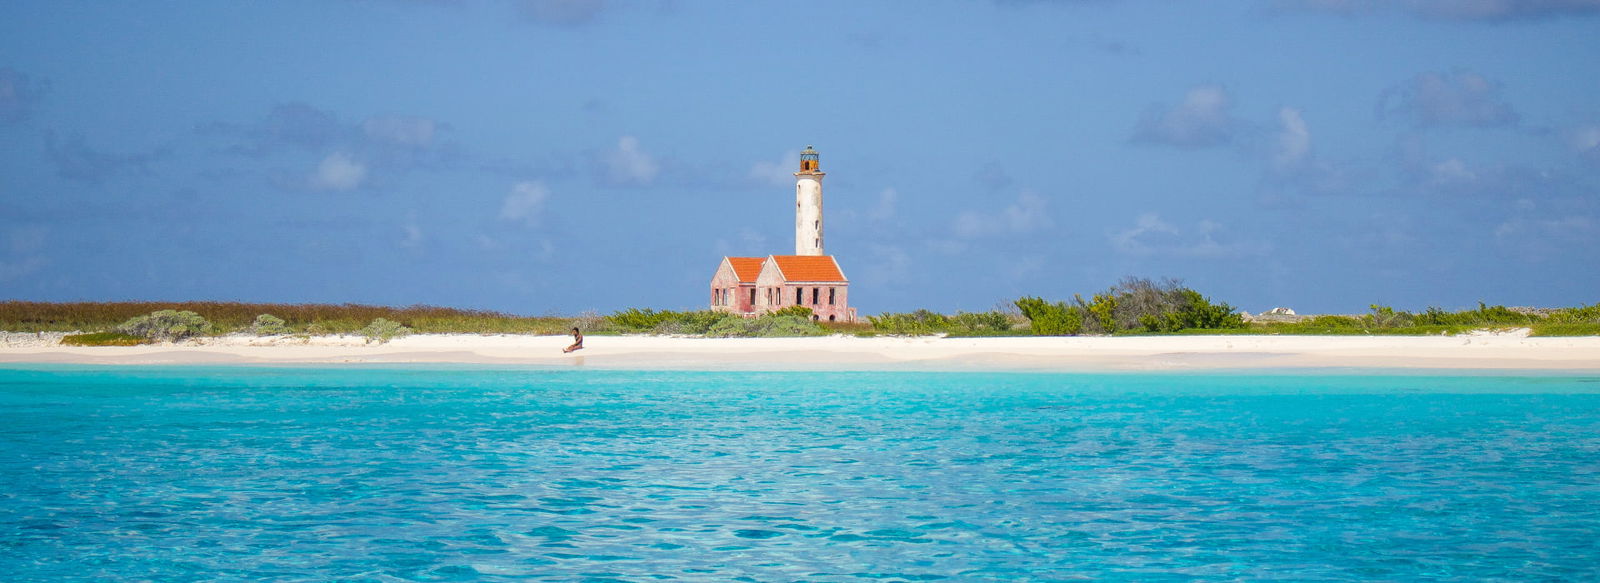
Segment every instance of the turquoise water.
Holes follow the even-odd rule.
[[[640,372],[469,368],[110,368],[42,366],[0,369],[0,568],[3,580],[306,581],[657,581],[1448,580],[1600,580],[1600,378],[1580,377]]]

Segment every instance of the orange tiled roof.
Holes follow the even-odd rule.
[[[738,281],[742,283],[754,283],[758,276],[763,262],[766,259],[762,257],[726,257],[732,268]]]
[[[846,281],[836,262],[832,256],[775,255],[771,257],[776,261],[778,269],[787,281],[821,282]]]

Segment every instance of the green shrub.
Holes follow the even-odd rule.
[[[212,328],[212,324],[193,311],[159,310],[146,315],[133,317],[117,327],[116,332],[161,341],[175,341],[195,335],[208,333]]]
[[[827,331],[809,319],[791,315],[766,315],[756,318],[731,317],[719,321],[706,332],[706,336],[713,337],[791,337],[824,335]]]
[[[812,320],[813,310],[807,307],[798,305],[792,305],[780,309],[770,313],[770,315],[791,316],[799,317],[808,320]]]
[[[1362,321],[1365,326],[1373,328],[1396,328],[1413,326],[1415,318],[1410,312],[1398,311],[1388,306],[1374,304],[1370,306],[1372,313],[1362,316]]]
[[[1553,313],[1545,321],[1554,324],[1565,324],[1600,323],[1600,302],[1590,306],[1583,306],[1559,310]]]
[[[874,330],[887,334],[904,335],[929,335],[947,331],[950,327],[949,319],[941,314],[924,309],[920,309],[914,312],[906,313],[884,313],[878,316],[867,316]]]
[[[283,319],[267,314],[259,314],[249,328],[249,332],[258,335],[279,335],[288,334],[292,331],[285,324]]]
[[[1541,320],[1539,317],[1514,311],[1503,306],[1486,306],[1483,302],[1479,302],[1478,309],[1458,312],[1448,312],[1436,307],[1431,307],[1421,314],[1414,315],[1413,325],[1472,326],[1513,325],[1527,325]]]
[[[727,313],[708,310],[681,312],[677,311],[630,308],[612,314],[604,318],[604,326],[582,327],[586,330],[604,329],[625,332],[644,332],[656,334],[703,334],[718,322],[730,317],[737,317]],[[810,312],[807,308],[805,316],[809,317]]]
[[[1083,319],[1080,310],[1063,302],[1051,303],[1037,297],[1025,297],[1016,300],[1015,305],[1030,322],[1030,332],[1035,335],[1075,335],[1081,333],[1083,328]]]
[[[1566,323],[1541,323],[1531,326],[1531,336],[1600,336],[1600,322],[1568,322]]]
[[[682,312],[675,312],[672,317],[664,320],[650,331],[655,334],[672,335],[702,335],[724,319],[740,317],[729,313],[706,310],[704,311]]]
[[[624,331],[642,332],[654,330],[658,326],[677,315],[677,313],[669,310],[658,311],[651,309],[628,308],[628,309],[616,312],[606,317],[609,322],[619,330]]]
[[[1021,298],[1014,303],[1030,322],[1032,333],[1039,335],[1112,334],[1132,332],[1174,332],[1193,329],[1220,330],[1240,329],[1246,327],[1242,315],[1227,303],[1213,303],[1197,291],[1181,286],[1178,280],[1169,279],[1157,282],[1144,278],[1128,277],[1103,292],[1094,294],[1087,301],[1080,295],[1074,295],[1072,302],[1051,303],[1036,297]]]
[[[951,331],[958,333],[1002,332],[1009,331],[1012,326],[1012,320],[1007,314],[997,310],[985,312],[960,312],[949,318]]]
[[[366,338],[368,343],[376,341],[380,344],[386,343],[394,338],[410,335],[413,331],[411,328],[404,326],[399,323],[382,318],[377,318],[357,333]]]
[[[151,343],[148,338],[115,332],[98,332],[96,333],[80,334],[64,336],[61,340],[61,344],[71,346],[131,346]]]
[[[1299,323],[1302,325],[1314,327],[1333,328],[1357,328],[1361,327],[1361,321],[1347,316],[1327,315],[1319,315]]]

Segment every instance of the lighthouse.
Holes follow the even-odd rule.
[[[822,217],[822,178],[817,153],[810,145],[801,154],[796,186],[795,228],[796,244],[794,255],[770,255],[763,257],[724,257],[713,276],[710,285],[710,310],[753,318],[794,307],[805,308],[814,322],[857,322],[857,310],[849,306],[849,283],[835,258],[824,253]]]
[[[801,153],[800,170],[794,174],[797,178],[796,191],[796,235],[795,255],[804,256],[825,256],[823,240],[823,225],[822,179],[825,175],[819,168],[819,155],[810,145]]]

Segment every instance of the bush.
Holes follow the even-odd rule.
[[[825,330],[810,319],[792,315],[769,315],[756,318],[730,317],[718,322],[706,332],[706,336],[715,337],[787,337],[814,336],[826,334]]]
[[[798,305],[793,305],[779,309],[770,313],[770,315],[793,316],[799,317],[808,320],[812,320],[813,310],[807,307]]]
[[[61,339],[61,344],[71,346],[130,346],[146,344],[152,342],[148,338],[115,332],[99,332],[94,333],[71,335],[66,336]]]
[[[658,311],[651,309],[628,308],[628,309],[616,312],[606,317],[609,322],[619,330],[639,332],[652,330],[679,313],[668,310]]]
[[[212,328],[212,324],[193,311],[159,310],[143,316],[137,316],[126,321],[117,327],[116,332],[161,341],[176,341],[194,335],[208,333]]]
[[[1583,306],[1559,310],[1551,314],[1545,321],[1555,324],[1565,324],[1600,323],[1600,302],[1590,306]]]
[[[1062,302],[1051,303],[1037,297],[1026,297],[1016,300],[1015,305],[1030,322],[1030,332],[1035,335],[1075,335],[1082,332],[1083,320],[1082,315],[1075,307]]]
[[[1478,309],[1451,313],[1436,307],[1430,307],[1424,313],[1416,315],[1413,319],[1415,325],[1473,326],[1482,325],[1528,325],[1541,320],[1536,316],[1517,312],[1500,305],[1486,306],[1483,302],[1479,302]]]
[[[703,334],[713,326],[724,319],[735,316],[727,313],[707,310],[682,312],[677,311],[629,308],[605,317],[606,327],[624,332],[646,332],[656,334]],[[808,308],[805,315],[809,318],[810,313]],[[589,327],[583,329],[590,330],[595,328]]]
[[[1372,313],[1362,316],[1362,321],[1365,326],[1373,328],[1391,328],[1408,327],[1414,324],[1415,317],[1410,312],[1398,311],[1388,306],[1374,304],[1370,306]]]
[[[706,310],[707,311],[677,312],[674,316],[663,321],[650,331],[655,334],[670,335],[703,335],[714,326],[723,320],[728,318],[743,319],[732,314]]]
[[[1062,302],[1051,303],[1036,297],[1021,298],[1014,303],[1030,321],[1032,332],[1037,335],[1073,335],[1083,333],[1111,334],[1134,331],[1153,332],[1172,332],[1195,329],[1219,330],[1245,328],[1242,315],[1227,303],[1213,303],[1198,292],[1180,285],[1179,280],[1169,279],[1158,282],[1149,279],[1128,277],[1122,280],[1104,292],[1095,294],[1088,300],[1075,294],[1072,303]]]
[[[980,312],[976,313],[958,312],[953,316],[948,316],[925,309],[920,309],[909,313],[884,313],[877,316],[869,316],[868,320],[875,331],[886,334],[901,335],[928,335],[940,333],[946,333],[954,335],[987,335],[1011,330],[1011,318],[1001,311]]]
[[[412,334],[412,329],[399,323],[382,318],[376,318],[368,325],[357,333],[367,338],[368,343],[376,341],[380,344],[386,343],[394,338],[406,336]]]
[[[949,320],[941,314],[927,310],[923,309],[908,313],[884,313],[878,316],[868,316],[868,320],[874,329],[882,333],[902,335],[928,335],[948,331],[950,324]]]
[[[285,324],[284,320],[268,314],[259,314],[249,328],[249,332],[258,335],[279,335],[288,334],[292,331]]]
[[[998,310],[993,311],[972,313],[966,312],[959,312],[949,319],[952,333],[960,333],[1006,332],[1012,328],[1012,320],[1008,315]]]

